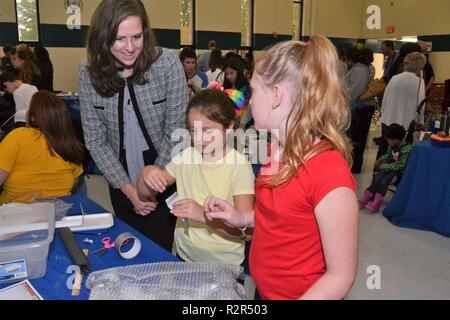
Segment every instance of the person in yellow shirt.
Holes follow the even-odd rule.
[[[229,201],[236,205],[241,213],[252,211],[254,206],[254,175],[250,164],[246,158],[231,147],[226,144],[226,130],[234,128],[235,106],[232,99],[225,92],[207,89],[200,92],[190,101],[187,110],[187,119],[194,146],[186,149],[173,158],[171,162],[163,169],[153,166],[145,167],[138,179],[138,191],[141,197],[150,199],[176,182],[179,199],[172,208],[171,213],[178,217],[174,235],[177,254],[185,261],[195,262],[202,261],[219,261],[239,265],[244,261],[244,241],[241,237],[241,231],[221,223],[211,223],[205,219],[203,204],[207,197],[213,195]],[[188,219],[185,223],[180,219]]]
[[[57,96],[47,91],[40,91],[33,95],[27,115],[27,127],[16,129],[9,133],[0,144],[0,186],[3,186],[3,191],[0,195],[0,203],[13,202],[28,193],[35,193],[47,197],[57,197],[69,195],[78,178],[82,173],[82,163],[84,156],[83,147],[76,137],[67,108]]]

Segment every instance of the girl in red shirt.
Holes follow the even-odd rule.
[[[355,277],[357,265],[358,213],[355,183],[350,171],[351,153],[345,134],[350,118],[350,107],[339,74],[339,61],[335,48],[327,38],[315,35],[308,44],[296,41],[283,42],[266,51],[256,62],[255,72],[251,81],[253,114],[256,129],[278,130],[279,148],[273,148],[269,162],[262,168],[255,187],[256,202],[254,212],[239,213],[226,201],[212,197],[207,199],[204,205],[205,213],[208,219],[221,219],[230,226],[244,230],[255,227],[250,254],[250,270],[262,299],[343,299],[350,289]]]

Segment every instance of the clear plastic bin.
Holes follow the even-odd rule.
[[[44,276],[46,272],[48,256],[49,246],[53,239],[55,226],[55,205],[52,203],[44,203],[24,204],[12,203],[0,207],[0,265],[4,266],[6,262],[21,260],[25,260],[27,275],[26,279],[36,279]],[[18,279],[12,278],[8,280],[7,277],[0,280],[2,283],[25,279],[24,278]]]

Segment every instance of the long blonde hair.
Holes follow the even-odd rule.
[[[286,140],[282,155],[283,165],[277,173],[272,176],[269,183],[274,186],[278,186],[288,182],[308,160],[322,152],[329,150],[337,150],[346,160],[350,166],[352,161],[350,144],[345,134],[350,122],[351,111],[344,85],[339,75],[339,59],[335,48],[329,40],[322,36],[313,36],[308,44],[298,41],[290,41],[279,43],[264,53],[256,62],[256,72],[268,88],[283,82],[289,83],[293,98],[293,106],[286,125]],[[326,142],[313,147],[315,138],[320,138]]]

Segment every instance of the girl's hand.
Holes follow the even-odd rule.
[[[240,228],[246,225],[244,214],[239,213],[235,209],[231,204],[224,200],[213,197],[208,197],[204,204],[204,210],[206,218],[211,221],[215,219],[219,219],[223,221],[227,226],[234,228]]]
[[[171,213],[175,215],[176,217],[181,218],[188,218],[200,222],[205,222],[204,211],[203,207],[201,206],[195,201],[191,199],[187,199],[185,200],[180,200],[174,203]]]
[[[163,170],[155,166],[147,166],[143,169],[142,176],[145,184],[150,188],[156,191],[161,193],[165,191],[169,184],[169,179],[166,175]]]

